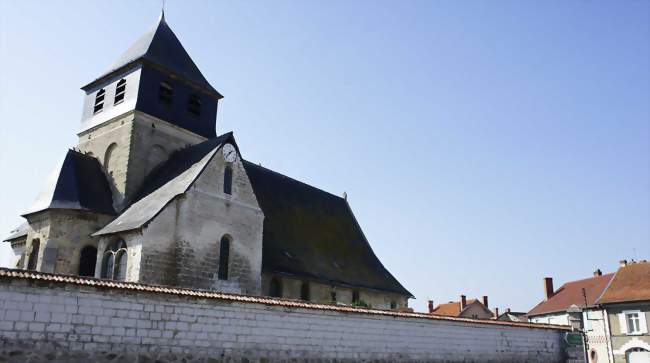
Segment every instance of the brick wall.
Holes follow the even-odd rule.
[[[0,361],[18,362],[29,361],[80,362],[95,361],[190,362],[358,362],[562,362],[564,355],[561,340],[564,330],[553,327],[535,328],[501,323],[439,318],[418,314],[398,313],[357,309],[207,292],[149,287],[145,285],[108,283],[103,281],[66,277],[67,281],[57,281],[61,276],[0,269]]]

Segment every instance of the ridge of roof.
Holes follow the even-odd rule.
[[[266,167],[248,160],[242,160],[244,163],[256,168],[260,168],[267,172],[272,173],[282,178],[284,178],[291,182],[298,183],[306,187],[314,190],[318,192],[324,193],[336,198],[343,200],[347,200],[346,199],[338,195],[332,193],[321,188],[312,185],[279,172]]]
[[[146,63],[154,65],[168,72],[172,73],[202,89],[218,98],[223,97],[205,78],[167,23],[163,11],[154,26],[142,35],[110,66],[109,70],[105,72],[99,77],[81,88],[87,92],[93,86],[115,74],[125,70],[135,64]]]

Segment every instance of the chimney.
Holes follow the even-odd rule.
[[[482,299],[483,304],[487,309],[488,307],[488,296],[483,296]]]
[[[461,310],[465,308],[467,305],[466,296],[464,295],[460,295],[461,301]]]
[[[553,280],[552,277],[545,277],[544,280],[545,295],[547,300],[551,298],[554,294],[553,284]]]
[[[510,308],[506,308],[506,313],[510,313],[511,311],[511,309]]]
[[[602,271],[600,269],[596,269],[598,270],[594,271],[593,276],[595,277],[602,276]]]
[[[627,264],[627,260],[620,260],[619,263],[620,263],[620,267],[625,267]]]
[[[494,318],[497,319],[499,318],[499,309],[497,306],[494,311],[494,316],[495,314]]]
[[[428,300],[428,309],[429,313],[433,313],[434,307],[433,302],[432,300]]]

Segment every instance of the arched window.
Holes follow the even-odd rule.
[[[107,148],[105,152],[104,159],[104,168],[108,176],[111,177],[115,166],[115,159],[113,155],[113,154],[117,147],[117,143],[111,143]]]
[[[125,96],[126,88],[126,79],[122,79],[117,83],[116,87],[116,91],[114,100],[114,104],[116,104],[120,103],[124,100]]]
[[[218,272],[218,279],[223,280],[228,280],[228,267],[229,261],[230,243],[230,239],[226,236],[222,236],[220,243],[220,250]]]
[[[95,99],[94,107],[93,111],[94,115],[102,110],[104,105],[105,91],[104,89],[100,89],[97,93]]]
[[[164,81],[160,83],[159,90],[159,101],[164,104],[167,105],[171,105],[172,101],[173,94],[173,90],[172,86],[168,83]]]
[[[27,268],[29,270],[36,270],[38,258],[40,247],[40,241],[39,239],[35,239],[33,240],[32,241],[31,252],[29,256]]]
[[[88,276],[93,277],[95,273],[95,269],[97,257],[97,249],[92,246],[87,246],[82,249],[80,253],[79,272],[79,276]]]
[[[103,254],[101,277],[114,280],[124,281],[126,277],[126,271],[128,255],[126,243],[121,239],[112,243],[108,246]]]
[[[201,99],[196,95],[190,95],[188,103],[188,109],[187,107],[188,112],[195,116],[200,116],[201,110]]]
[[[308,301],[310,300],[310,289],[309,284],[307,281],[303,281],[301,285],[300,296],[301,300]]]
[[[336,302],[337,300],[337,295],[335,287],[332,287],[331,291],[330,292],[330,298],[331,302]]]
[[[277,277],[272,277],[270,282],[269,289],[269,296],[274,297],[282,297],[282,287],[281,283]]]
[[[228,166],[225,167],[224,174],[224,182],[223,187],[225,195],[226,194],[232,194],[232,185],[233,171],[232,167],[228,165]]]

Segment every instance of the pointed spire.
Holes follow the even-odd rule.
[[[157,23],[134,43],[110,66],[109,71],[105,73],[99,78],[81,88],[85,90],[101,79],[110,75],[124,67],[139,61],[145,60],[160,67],[166,71],[173,74],[202,88],[217,98],[223,97],[212,87],[202,74],[182,45],[165,20],[164,8],[163,8]]]
[[[161,13],[160,17],[159,22],[164,21],[165,21],[164,11],[165,11],[166,0],[161,0],[162,4],[161,9]]]

